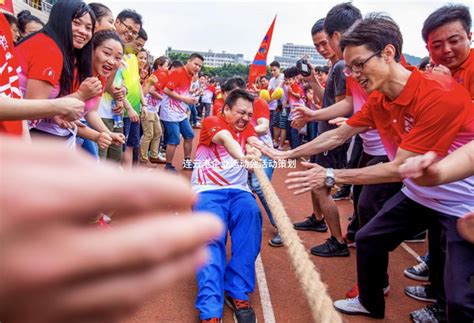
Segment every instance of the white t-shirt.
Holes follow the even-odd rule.
[[[274,78],[274,77],[270,79],[269,84],[268,90],[274,90],[278,87],[280,86],[281,87],[284,82],[284,76],[281,72],[277,78]],[[271,100],[269,103],[269,109],[272,111],[276,109],[278,105],[278,104],[277,100]]]

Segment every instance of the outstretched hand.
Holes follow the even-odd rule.
[[[288,189],[293,190],[295,195],[301,194],[312,190],[316,190],[325,187],[326,169],[314,163],[303,162],[300,164],[308,169],[304,171],[292,172],[288,174],[289,179],[284,182],[288,185]]]
[[[186,181],[162,172],[155,177],[137,170],[122,171],[105,163],[98,164],[84,154],[66,152],[63,145],[53,142],[38,142],[26,149],[23,142],[0,137],[0,159],[2,167],[0,174],[0,203],[2,210],[0,232],[2,270],[0,272],[0,316],[2,320],[16,322],[47,322],[62,321],[73,322],[96,321],[108,322],[116,320],[139,306],[147,297],[184,276],[190,275],[206,261],[205,243],[222,234],[223,226],[215,216],[191,213],[190,208],[196,197]],[[101,230],[93,221],[99,212],[107,213],[115,210],[112,225],[109,230]]]

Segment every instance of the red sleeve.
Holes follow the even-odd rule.
[[[28,79],[42,80],[48,82],[53,86],[58,84],[61,76],[63,64],[63,56],[61,51],[53,40],[42,33],[38,33],[38,34],[21,44],[17,48],[20,59],[25,59],[21,67],[27,67],[24,72],[27,74]]]
[[[270,114],[269,107],[265,100],[258,98],[254,101],[253,107],[254,105],[253,117],[254,115],[254,120],[257,120],[261,118],[265,118],[269,120],[270,118]]]
[[[155,71],[154,74],[157,78],[158,82],[157,81],[154,85],[155,89],[159,91],[163,91],[164,87],[168,80],[168,73],[164,71]]]
[[[216,99],[213,106],[213,115],[215,116],[219,115],[222,111],[222,109],[224,105],[222,100]]]
[[[378,102],[381,94],[375,94],[369,97],[369,98],[359,111],[346,121],[347,124],[352,127],[368,127],[375,130],[376,127],[373,115],[370,110],[382,104]]]
[[[446,155],[455,138],[467,120],[473,116],[474,107],[467,92],[457,84],[452,83],[457,90],[453,91],[451,95],[444,95],[432,98],[426,99],[424,101],[416,111],[420,111],[414,115],[412,120],[413,128],[407,133],[405,133],[399,146],[401,148],[416,153],[423,154],[429,151],[433,151],[442,156]]]
[[[202,126],[200,134],[200,138],[199,143],[208,146],[210,146],[212,142],[213,137],[219,132],[222,130],[229,130],[227,126],[224,121],[223,121],[219,118],[215,116],[210,116],[212,117],[205,118],[202,123]]]
[[[250,137],[257,137],[257,134],[253,125],[249,123],[245,130],[242,133],[242,134],[244,137],[246,139]]]
[[[178,69],[170,73],[168,77],[164,87],[165,87],[171,90],[174,90],[179,87],[182,79],[181,75],[182,71],[182,69]]]

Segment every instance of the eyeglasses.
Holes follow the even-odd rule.
[[[119,20],[119,21],[122,25],[126,27],[128,33],[132,35],[135,38],[139,37],[138,36],[138,32],[134,30],[133,29],[130,25],[125,24],[123,21]]]
[[[372,58],[380,54],[381,52],[380,50],[376,52],[363,61],[352,66],[346,66],[343,70],[343,72],[346,77],[350,77],[353,74],[362,72],[363,68],[364,70],[364,65]]]

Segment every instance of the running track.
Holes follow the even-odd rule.
[[[259,322],[312,322],[310,311],[298,282],[295,277],[285,248],[274,248],[268,245],[268,241],[273,235],[273,228],[263,212],[263,235],[261,255],[261,263],[257,265],[259,283],[255,292],[251,297],[251,303],[256,313]],[[122,323],[175,322],[198,322],[198,313],[194,306],[196,291],[195,277],[189,277],[158,294],[147,302],[135,313],[122,321]],[[400,246],[390,255],[389,272],[391,289],[386,301],[385,320],[377,320],[361,316],[343,316],[346,322],[410,322],[409,312],[424,307],[426,303],[409,298],[404,293],[404,287],[408,285],[416,285],[420,283],[407,278],[403,274],[403,269],[416,264],[415,257]],[[330,297],[334,300],[342,298],[356,281],[355,266],[355,249],[351,249],[351,256],[343,258],[323,258],[310,255],[310,257],[320,271],[322,280],[327,284]],[[286,187],[284,183],[288,169],[277,169],[274,174],[272,182],[288,214],[293,222],[302,220],[312,212],[309,194],[294,196]],[[298,231],[298,234],[307,248],[323,242],[329,237],[329,233],[306,232]],[[336,202],[341,215],[343,233],[352,212],[352,202],[345,200]],[[407,245],[421,256],[427,248],[426,243]],[[182,158],[182,147],[178,147],[175,159],[175,167],[180,170]],[[231,310],[225,305],[223,322],[233,322]],[[190,177],[190,171],[179,171],[182,176]],[[197,139],[200,132],[195,129]],[[303,169],[298,164],[297,169]]]

